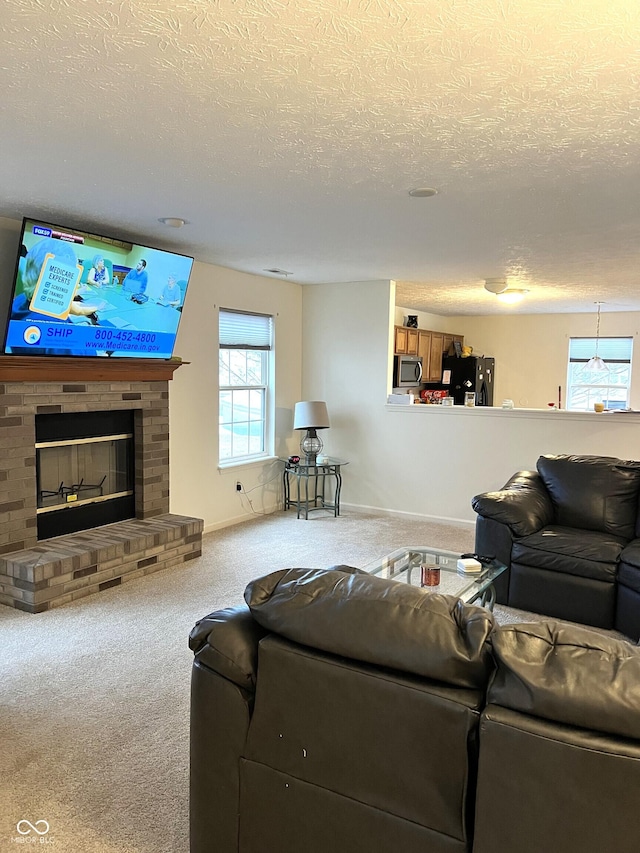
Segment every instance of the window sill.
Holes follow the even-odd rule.
[[[265,456],[248,459],[229,460],[228,462],[219,462],[218,467],[218,471],[222,473],[240,468],[255,467],[260,466],[277,461],[278,457],[271,455],[265,455]]]

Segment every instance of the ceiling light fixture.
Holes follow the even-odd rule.
[[[487,291],[495,294],[499,294],[503,292],[507,289],[507,282],[505,278],[487,278],[485,282],[484,286]]]
[[[187,224],[187,221],[181,218],[177,217],[163,217],[158,219],[159,222],[173,228],[180,228]]]
[[[585,367],[586,370],[606,370],[607,368],[606,364],[602,358],[598,354],[599,334],[600,328],[601,302],[597,302],[597,320],[595,346],[595,355],[589,359]]]
[[[508,304],[514,304],[521,301],[529,291],[528,289],[508,288],[495,295],[497,295],[498,300]]]
[[[428,187],[419,187],[409,190],[408,194],[413,197],[425,198],[434,196],[438,194],[438,190],[436,188]]]
[[[294,274],[291,272],[276,268],[271,268],[269,269],[264,269],[263,271],[271,274],[278,275],[288,276]]]

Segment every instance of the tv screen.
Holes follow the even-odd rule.
[[[3,349],[5,354],[52,356],[128,357],[169,359],[172,355],[193,262],[191,257],[24,218]]]

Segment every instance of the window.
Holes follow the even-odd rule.
[[[586,367],[588,361],[596,353],[596,338],[571,338],[569,345],[569,358],[567,382],[567,409],[577,411],[592,411],[594,402],[603,402],[606,409],[623,409],[629,407],[629,396],[631,381],[632,338],[599,338],[597,342],[598,355],[605,361],[606,370],[593,370]]]
[[[271,374],[270,353],[272,346],[272,316],[244,313],[221,309],[219,315],[219,459],[222,464],[270,455],[272,439],[271,434],[270,401]]]

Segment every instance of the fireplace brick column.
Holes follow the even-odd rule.
[[[145,520],[169,512],[169,418],[167,381],[105,382],[79,383],[59,382],[33,383],[9,382],[0,384],[0,451],[0,555],[33,547],[37,542],[36,515],[35,414],[123,410],[134,409],[136,451],[135,470],[136,492],[136,518]]]
[[[169,435],[168,382],[180,363],[135,359],[64,359],[0,356],[0,603],[31,613],[38,613],[102,591],[159,570],[181,566],[201,555],[203,520],[169,513]],[[36,511],[35,416],[39,414],[134,410],[136,518],[45,540],[37,540]]]

